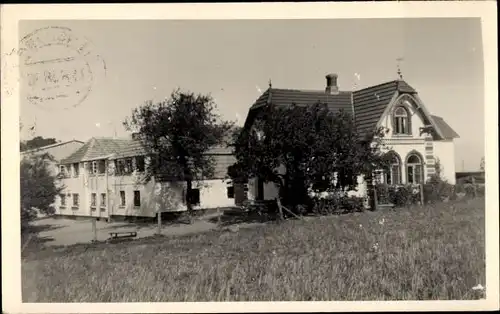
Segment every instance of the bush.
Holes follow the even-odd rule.
[[[321,215],[339,214],[355,212],[364,210],[364,197],[349,196],[344,193],[336,193],[332,194],[325,198],[313,198],[313,213]]]
[[[446,181],[435,175],[430,178],[426,184],[424,184],[424,201],[427,203],[435,203],[440,202],[446,199],[452,200],[456,198],[455,187],[451,184]]]
[[[418,186],[408,185],[398,185],[376,184],[377,198],[378,204],[392,204],[397,207],[401,207],[413,204],[418,204],[420,201],[420,192]]]
[[[477,196],[485,196],[485,184],[478,184],[477,187]]]
[[[458,193],[465,193],[465,196],[469,198],[485,196],[485,185],[483,184],[479,184],[466,183],[462,184],[457,184],[455,187],[455,192]]]

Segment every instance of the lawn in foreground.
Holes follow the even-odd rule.
[[[449,203],[432,206],[307,219],[302,221],[288,221],[279,225],[270,224],[233,233],[214,231],[194,236],[158,239],[147,243],[133,243],[125,245],[109,245],[87,250],[70,250],[65,254],[56,254],[24,261],[22,266],[23,302],[111,302],[232,301],[323,300],[390,300],[473,299],[485,296],[480,292],[471,289],[478,284],[485,285],[484,199],[477,200]]]

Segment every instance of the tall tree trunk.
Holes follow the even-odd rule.
[[[189,178],[186,182],[187,186],[186,187],[186,204],[187,208],[188,218],[190,225],[192,222],[193,213],[192,196],[192,182]]]

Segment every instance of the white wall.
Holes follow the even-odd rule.
[[[167,212],[175,212],[188,210],[185,203],[186,182],[172,182],[158,183],[153,180],[145,182],[140,175],[126,175],[122,176],[108,175],[86,175],[81,168],[79,177],[71,177],[62,179],[65,189],[63,193],[68,194],[79,193],[80,203],[77,208],[72,208],[72,196],[66,198],[66,207],[61,207],[60,196],[56,201],[56,214],[76,216],[101,217],[107,217],[115,215],[124,216],[131,216],[154,217],[158,211]],[[202,209],[234,206],[234,198],[227,198],[227,180],[203,180],[201,184],[193,183],[193,188],[200,188],[200,204],[193,209]],[[134,191],[139,191],[141,200],[139,206],[134,206]],[[96,193],[96,206],[94,210],[90,207],[91,201],[91,193]],[[106,193],[107,201],[106,205],[101,207],[101,193]],[[121,203],[120,190],[125,192],[125,207]]]
[[[429,162],[426,158],[425,141],[426,135],[424,134],[420,135],[420,128],[424,127],[425,123],[420,114],[416,109],[413,101],[409,103],[406,103],[406,107],[410,112],[412,135],[395,135],[392,131],[392,112],[390,111],[382,120],[381,126],[387,128],[389,131],[384,138],[384,142],[387,146],[387,150],[392,150],[399,155],[401,162],[401,173],[402,183],[407,183],[407,178],[406,159],[411,152],[416,152],[420,154],[422,164],[423,176],[424,180],[427,180],[427,172],[426,163]]]
[[[434,141],[434,156],[440,160],[441,168],[441,174],[449,183],[454,184],[456,183],[455,174],[456,169],[455,168],[455,157],[454,144],[453,140],[446,140],[442,141]]]
[[[263,198],[265,200],[272,200],[277,198],[279,194],[279,189],[277,185],[272,182],[268,182],[263,184],[264,195]],[[256,200],[258,194],[258,190],[257,179],[253,178],[248,180],[248,200]]]
[[[420,135],[420,128],[424,126],[424,122],[420,115],[413,106],[407,106],[406,108],[410,110],[411,124],[411,128],[412,132],[411,136],[405,135],[394,135],[392,128],[392,112],[385,116],[382,120],[381,126],[389,129],[389,131],[386,135],[386,138],[411,138],[418,139],[416,138],[424,139],[426,135]]]
[[[278,186],[275,183],[271,182],[267,182],[269,183],[264,183],[264,200],[272,200],[276,199],[279,195],[279,190]]]
[[[204,209],[222,207],[227,207],[234,206],[235,202],[234,198],[227,198],[227,183],[229,180],[214,179],[216,180],[206,180],[198,184],[193,184],[193,188],[200,188],[200,205],[195,207]]]
[[[252,178],[248,180],[248,192],[247,194],[248,200],[256,200],[257,194],[257,180],[256,178]]]
[[[411,152],[415,152],[419,153],[422,160],[423,177],[426,178],[427,174],[425,154],[425,143],[422,141],[413,141],[409,140],[405,142],[400,142],[402,141],[396,142],[388,140],[386,142],[389,150],[390,149],[398,154],[402,162],[401,171],[402,182],[405,184],[407,180],[406,159]]]

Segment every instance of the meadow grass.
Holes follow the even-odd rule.
[[[288,221],[280,224],[271,223],[249,229],[241,229],[237,232],[212,231],[198,235],[173,238],[159,238],[119,245],[107,244],[85,250],[70,248],[62,253],[44,254],[26,259],[22,263],[23,302],[144,302],[199,301],[382,300],[476,299],[484,296],[483,292],[471,290],[474,285],[485,284],[484,198],[466,201],[445,203],[433,206],[417,207]]]

